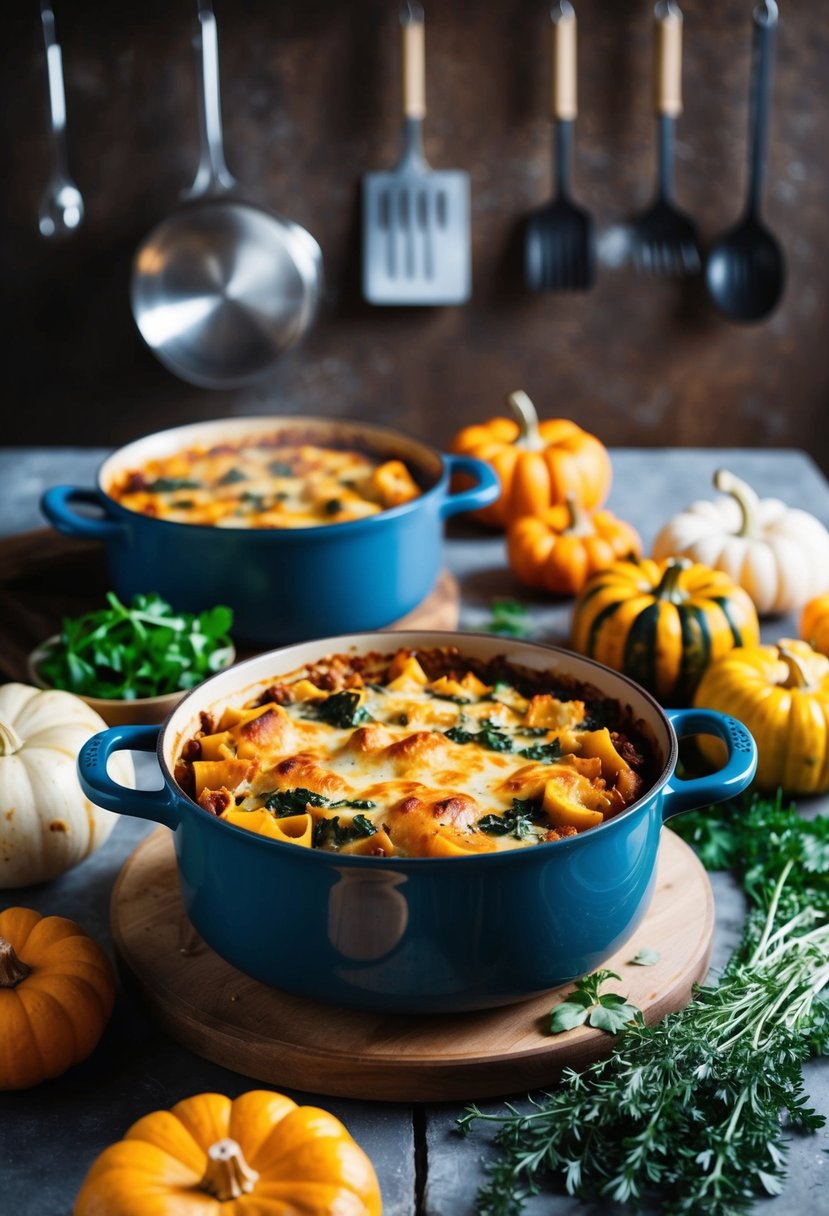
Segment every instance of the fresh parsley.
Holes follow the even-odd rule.
[[[488,626],[488,632],[499,635],[517,638],[524,638],[529,636],[531,631],[531,625],[528,611],[524,605],[513,599],[503,598],[493,600],[490,607],[491,613],[491,619]]]
[[[132,700],[191,688],[226,665],[234,654],[229,634],[233,621],[232,609],[219,605],[196,616],[177,612],[156,593],[136,595],[128,606],[111,591],[106,598],[108,607],[63,621],[61,636],[48,649],[39,666],[39,675],[53,687],[90,697]]]
[[[552,1034],[562,1033],[585,1023],[593,1027],[615,1035],[632,1023],[643,1024],[641,1011],[620,994],[600,992],[601,986],[610,979],[621,980],[619,975],[607,969],[600,969],[578,981],[568,999],[554,1007],[551,1014],[550,1030]]]
[[[804,1093],[803,1065],[809,1057],[829,1054],[829,816],[803,820],[794,807],[754,795],[733,806],[685,816],[680,831],[700,846],[702,856],[733,867],[751,904],[743,937],[717,984],[700,986],[689,1005],[652,1026],[626,1024],[609,1056],[582,1071],[566,1070],[557,1089],[534,1099],[525,1111],[511,1104],[504,1113],[489,1114],[471,1105],[459,1123],[465,1133],[481,1120],[495,1124],[497,1154],[488,1164],[489,1181],[478,1195],[477,1210],[484,1216],[516,1216],[547,1176],[581,1199],[649,1206],[668,1216],[704,1211],[707,1216],[737,1216],[753,1209],[758,1196],[781,1192],[786,1174],[787,1138],[791,1131],[813,1132],[825,1124]],[[578,1009],[558,1018],[581,1016]]]

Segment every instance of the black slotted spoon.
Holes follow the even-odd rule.
[[[655,200],[648,210],[636,219],[633,230],[633,259],[638,272],[659,276],[683,277],[698,274],[701,269],[700,241],[695,223],[675,204],[673,187],[675,122],[682,110],[681,77],[683,16],[675,0],[659,0],[654,9],[654,99],[659,132],[657,193]]]
[[[551,202],[531,214],[526,221],[524,248],[524,269],[526,286],[532,291],[585,290],[593,286],[595,279],[595,243],[593,222],[589,213],[574,202],[571,195],[573,128],[577,112],[576,49],[577,23],[575,11],[569,0],[560,0],[551,11],[552,33],[552,117],[554,130],[555,194]]]

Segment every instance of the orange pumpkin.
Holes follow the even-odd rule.
[[[102,948],[70,920],[56,916],[41,917],[35,910],[13,906],[0,913],[0,1090],[27,1088],[59,1074],[87,1057],[97,1045],[112,1011],[115,991],[111,966]]]
[[[814,649],[825,655],[829,656],[829,593],[825,593],[810,600],[805,606],[802,613],[800,624],[800,637],[807,642]]]
[[[562,595],[576,595],[582,590],[587,580],[593,573],[605,569],[616,560],[628,557],[641,557],[641,541],[634,528],[605,509],[588,514],[569,493],[564,505],[549,508],[538,516],[523,516],[509,526],[507,541],[508,557],[512,570],[524,584]]]
[[[380,1216],[383,1201],[371,1161],[338,1120],[326,1110],[298,1105],[283,1094],[255,1089],[232,1100],[222,1094],[205,1093],[186,1098],[168,1110],[154,1111],[135,1122],[121,1141],[107,1147],[93,1163],[77,1196],[72,1216],[257,1216],[287,1216],[290,1212],[310,1216]]]
[[[508,402],[513,418],[498,417],[462,429],[452,441],[451,450],[456,453],[475,456],[490,463],[502,484],[502,494],[494,504],[473,513],[473,517],[491,526],[505,528],[509,522],[524,515],[538,515],[551,506],[563,503],[568,493],[572,493],[588,510],[602,506],[610,490],[612,474],[609,453],[597,438],[566,419],[550,419],[539,422],[533,403],[523,391],[517,391],[509,395]]]

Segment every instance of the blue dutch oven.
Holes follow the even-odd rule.
[[[235,611],[234,639],[261,646],[385,626],[410,612],[431,591],[441,566],[442,522],[448,516],[488,505],[497,499],[500,487],[491,466],[475,458],[447,455],[387,428],[325,419],[258,417],[198,423],[154,434],[115,451],[100,468],[96,487],[56,486],[45,492],[40,505],[48,520],[63,534],[104,541],[113,587],[123,599],[148,590],[158,592],[178,610],[197,613],[215,604],[226,603]],[[107,493],[122,472],[140,469],[150,459],[169,456],[193,444],[213,444],[276,434],[302,437],[302,441],[351,445],[382,457],[404,459],[425,491],[418,499],[360,520],[301,529],[231,529],[158,520],[126,509]],[[458,472],[472,479],[473,488],[450,493],[451,474]],[[97,509],[96,518],[79,512],[77,506]]]
[[[519,1002],[597,968],[631,936],[648,908],[653,892],[661,825],[677,814],[739,795],[755,774],[758,753],[750,733],[735,719],[704,709],[665,711],[638,685],[593,661],[553,647],[476,635],[401,632],[336,638],[284,648],[240,664],[207,680],[182,701],[163,727],[117,727],[94,736],[79,752],[78,771],[85,795],[104,808],[164,824],[173,832],[183,901],[191,921],[206,942],[227,961],[267,984],[318,1000],[379,1011],[454,1012]],[[660,775],[646,795],[618,816],[577,836],[514,850],[467,857],[392,859],[337,854],[272,840],[226,823],[199,807],[177,785],[172,774],[179,749],[200,725],[199,711],[242,705],[282,676],[333,653],[389,652],[399,646],[428,648],[455,644],[465,655],[488,659],[500,654],[525,667],[576,676],[629,708],[659,757]],[[677,779],[678,736],[712,733],[726,743],[727,761],[719,772],[690,780]],[[106,772],[109,755],[123,749],[156,751],[164,782],[160,790],[132,790],[117,784]]]

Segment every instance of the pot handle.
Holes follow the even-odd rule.
[[[50,487],[42,496],[40,502],[41,511],[58,531],[67,535],[93,539],[107,540],[125,536],[125,526],[108,518],[92,518],[78,514],[71,507],[71,503],[80,503],[96,507],[106,512],[106,503],[97,489],[63,485]]]
[[[742,723],[731,717],[712,710],[695,709],[665,710],[678,738],[696,734],[709,734],[720,738],[727,747],[726,764],[717,772],[689,780],[682,780],[673,775],[665,786],[663,792],[663,821],[681,813],[732,798],[743,792],[754,777],[757,766],[757,746],[751,734]]]
[[[485,507],[496,501],[502,489],[496,473],[488,463],[475,457],[444,454],[442,458],[451,476],[460,473],[473,479],[474,485],[457,493],[447,495],[440,504],[439,511],[442,519],[461,512],[469,511]]]
[[[124,750],[151,752],[156,750],[160,727],[152,724],[111,728],[92,736],[79,750],[77,765],[78,778],[84,794],[94,803],[111,811],[157,822],[175,830],[180,818],[175,794],[165,785],[162,789],[146,790],[128,788],[112,780],[107,771],[107,760],[113,752]]]

